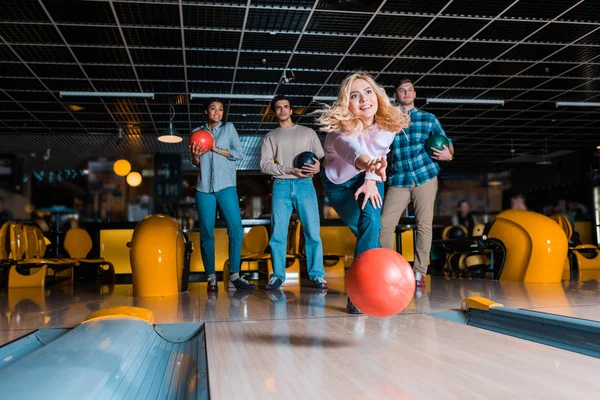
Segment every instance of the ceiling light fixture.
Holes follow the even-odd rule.
[[[79,111],[86,109],[84,107],[72,104],[67,105],[67,107],[70,111],[76,112]]]
[[[134,98],[149,98],[154,99],[154,93],[134,92],[87,92],[65,91],[60,91],[59,94],[60,97],[108,97],[123,98],[127,97]]]
[[[560,102],[556,102],[556,107],[600,107],[600,102],[568,102],[564,101],[562,102],[558,101]]]
[[[550,165],[554,163],[548,158],[548,153],[547,138],[545,141],[545,148],[542,150],[543,156],[542,160],[539,161],[535,164],[540,165]]]
[[[158,137],[158,141],[165,143],[178,143],[184,140],[179,134],[173,127],[173,120],[175,116],[175,112],[174,107],[170,104],[170,116],[169,129],[162,135]]]
[[[504,100],[486,99],[464,99],[442,98],[427,98],[426,101],[427,104],[433,104],[437,103],[442,104],[476,104],[497,105],[503,105],[505,104]]]

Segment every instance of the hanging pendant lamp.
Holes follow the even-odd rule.
[[[170,107],[171,111],[170,116],[169,129],[162,134],[162,135],[158,137],[158,140],[165,143],[179,143],[184,139],[179,134],[173,127],[173,120],[175,116],[175,111],[172,105]]]

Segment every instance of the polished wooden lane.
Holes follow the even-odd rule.
[[[471,296],[484,296],[510,307],[526,308],[600,321],[600,289],[597,283],[537,285],[479,280],[447,280],[432,277],[426,289],[417,291],[414,299],[404,312],[394,317],[381,319],[350,315],[345,312],[346,298],[343,280],[329,280],[330,288],[327,292],[294,283],[276,292],[229,293],[222,289],[218,294],[206,294],[206,283],[192,283],[188,293],[168,298],[133,298],[131,285],[16,290],[0,291],[0,343],[11,341],[38,328],[51,327],[74,327],[93,311],[116,306],[139,306],[153,310],[156,323],[169,323],[206,321],[209,374],[212,399],[290,399],[315,397],[328,399],[467,398],[572,398],[595,398],[600,388],[594,373],[600,368],[600,360],[482,330],[431,316],[426,313],[459,309],[462,299]]]
[[[496,399],[519,398],[596,398],[600,390],[600,382],[592,377],[600,366],[600,360],[490,332],[422,314],[395,316],[384,320],[365,317],[346,317],[315,319],[225,322],[207,322],[207,348],[211,399],[301,399],[308,398],[331,399],[457,399],[477,398]]]
[[[219,294],[206,294],[206,283],[190,283],[189,292],[176,297],[154,298],[132,298],[132,285],[117,285],[113,287],[77,286],[73,289],[57,287],[45,290],[29,289],[0,290],[0,331],[6,331],[47,327],[73,327],[80,323],[88,314],[99,309],[120,306],[137,306],[152,309],[157,323],[240,320],[260,320],[278,318],[302,318],[347,316],[345,311],[346,299],[343,280],[329,280],[330,288],[326,293],[295,283],[287,285],[282,292],[269,293],[259,290],[250,293],[225,291],[221,285]],[[470,296],[484,296],[509,307],[528,308],[559,308],[567,312],[578,307],[591,307],[600,305],[600,289],[597,285],[529,284],[480,280],[445,280],[441,278],[432,278],[426,290],[417,290],[415,298],[402,314],[425,313],[458,309],[462,300]]]

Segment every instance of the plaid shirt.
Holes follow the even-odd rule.
[[[430,158],[426,152],[424,146],[426,139],[432,134],[440,134],[447,137],[439,121],[433,114],[414,108],[409,111],[411,122],[408,128],[396,135],[391,145],[388,157],[389,170],[388,173],[390,185],[396,187],[412,187],[414,183],[417,187],[436,177],[440,169],[438,163]],[[452,141],[448,138],[450,145],[452,145]]]

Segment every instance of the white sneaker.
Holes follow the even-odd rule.
[[[419,272],[415,272],[415,275],[416,287],[424,287],[425,285],[425,275]]]

